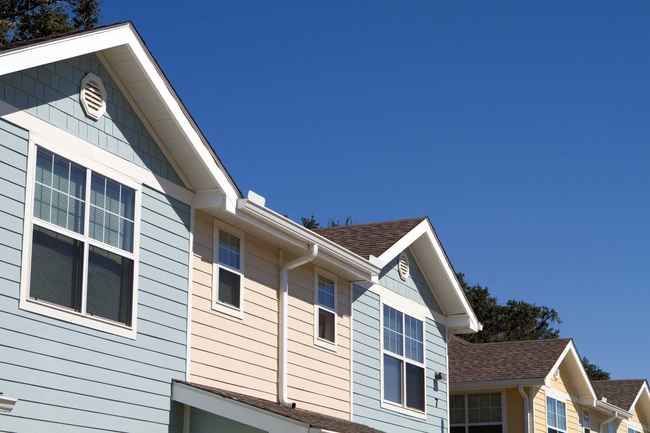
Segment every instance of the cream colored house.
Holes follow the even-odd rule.
[[[626,393],[621,392],[608,399],[607,395],[617,388],[617,383],[593,385],[588,377],[572,340],[566,339],[477,344],[469,343],[453,337],[450,342],[451,433],[573,433],[584,432],[623,433],[646,432],[641,425],[647,423],[648,403],[647,385],[643,380],[635,390],[635,398],[627,400],[618,396]]]
[[[646,433],[650,432],[650,394],[648,383],[645,379],[640,379],[636,380],[619,380],[597,381],[593,382],[594,387],[599,399],[604,400],[611,404],[613,404],[631,414],[631,418],[624,420],[615,420],[604,432],[629,433]]]

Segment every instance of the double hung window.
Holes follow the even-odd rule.
[[[336,323],[337,319],[336,306],[336,281],[334,276],[324,275],[321,271],[317,271],[315,279],[315,310],[314,314],[315,320],[315,344],[333,349],[336,342]]]
[[[483,393],[481,394],[455,395],[451,396],[450,403],[451,425],[451,433],[503,433],[502,395],[499,393]]]
[[[215,250],[213,284],[214,284],[213,307],[222,312],[242,317],[243,311],[243,282],[244,278],[243,273],[244,268],[243,257],[243,234],[236,230],[223,227],[215,222],[214,229],[214,252]]]
[[[426,381],[424,351],[424,326],[423,322],[384,304],[383,309],[383,401],[389,404],[424,413],[426,405],[425,388]]]
[[[566,433],[567,429],[566,412],[566,404],[551,397],[547,397],[547,421],[548,433]]]

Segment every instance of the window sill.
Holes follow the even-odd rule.
[[[419,411],[414,409],[409,409],[397,404],[396,404],[382,400],[381,405],[382,409],[384,409],[402,414],[410,417],[417,418],[422,420],[426,420],[427,416],[426,412]]]
[[[322,339],[318,337],[314,337],[314,345],[322,349],[327,350],[327,351],[336,353],[337,351],[337,345],[335,342],[331,342],[327,340]]]
[[[136,340],[137,334],[137,330],[135,324],[131,327],[107,320],[99,317],[84,315],[76,311],[45,302],[32,299],[21,299],[19,308],[26,311],[55,319],[104,332],[111,334]]]
[[[244,319],[244,312],[242,307],[238,309],[232,306],[217,301],[212,304],[212,309],[217,312],[242,320]]]

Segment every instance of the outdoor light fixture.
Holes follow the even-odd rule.
[[[17,401],[17,399],[0,394],[0,413],[8,413],[12,411]]]

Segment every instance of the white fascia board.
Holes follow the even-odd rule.
[[[0,76],[34,67],[116,47],[125,45],[129,47],[156,93],[169,110],[176,125],[192,145],[192,149],[197,157],[208,169],[212,182],[227,195],[226,210],[234,213],[239,192],[215,157],[209,149],[209,145],[187,112],[138,34],[130,23],[125,23],[43,42],[16,49],[9,50],[0,55]]]
[[[546,376],[545,381],[546,384],[550,384],[553,377],[567,357],[573,358],[577,365],[583,382],[588,388],[590,400],[589,405],[594,406],[598,400],[597,395],[590,380],[575,346],[574,342],[571,339],[560,356],[559,356],[554,365]]]
[[[594,407],[601,412],[610,415],[614,416],[617,418],[626,420],[632,418],[633,414],[619,407],[607,402],[600,400],[595,402]]]
[[[257,204],[247,199],[239,199],[237,206],[237,217],[257,223],[257,227],[266,230],[278,238],[292,245],[304,248],[310,245],[319,245],[319,258],[337,267],[341,267],[354,274],[359,280],[371,281],[381,270],[362,257],[319,235],[286,217],[266,207]]]
[[[220,417],[229,419],[257,429],[271,433],[309,433],[310,426],[283,416],[248,405],[235,400],[226,398],[202,389],[181,382],[172,382],[172,400],[204,411]]]
[[[467,317],[467,324],[462,326],[455,332],[460,333],[473,333],[481,331],[482,327],[466,297],[439,239],[436,235],[428,219],[425,219],[415,227],[387,250],[380,257],[371,257],[369,261],[382,269],[403,251],[407,248],[422,236],[426,236],[433,251],[443,267],[446,276],[455,295],[461,303],[463,308],[463,314],[458,316],[463,316]],[[436,290],[430,283],[431,291]],[[418,265],[423,265],[419,261]]]
[[[640,399],[642,395],[646,394],[650,402],[650,389],[649,389],[647,381],[644,381],[644,383],[639,391],[632,404],[628,410],[628,412],[633,412]],[[649,409],[648,413],[650,413],[650,408],[647,409]]]
[[[492,381],[470,382],[456,383],[450,384],[450,394],[463,392],[463,393],[475,391],[498,391],[509,388],[515,388],[521,385],[527,387],[533,386],[538,387],[544,386],[544,381],[541,377],[540,379],[512,380],[498,380]]]

